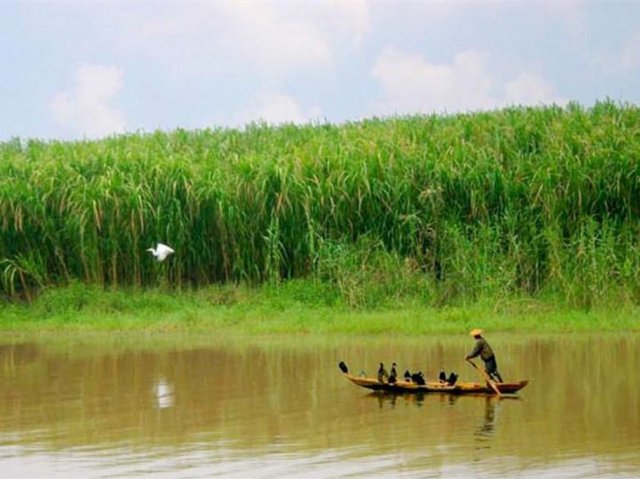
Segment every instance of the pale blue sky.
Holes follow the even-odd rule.
[[[0,142],[13,137],[51,139],[99,138],[113,133],[240,125],[259,120],[271,122],[341,122],[393,114],[472,111],[517,104],[534,105],[575,101],[587,106],[602,98],[640,104],[640,2],[539,1],[535,2],[381,2],[364,0],[300,2],[0,2]]]

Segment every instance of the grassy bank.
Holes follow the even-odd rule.
[[[370,309],[355,309],[337,300],[332,306],[326,300],[329,296],[324,288],[317,289],[312,283],[299,282],[284,288],[265,286],[258,289],[232,286],[203,288],[195,291],[171,291],[154,289],[145,291],[127,290],[104,291],[79,284],[47,291],[31,304],[14,304],[0,310],[0,332],[80,331],[185,332],[262,334],[323,333],[420,335],[429,334],[465,334],[474,327],[481,327],[494,332],[520,332],[607,331],[640,330],[640,308],[630,306],[623,308],[613,306],[587,310],[564,307],[553,301],[525,299],[434,308],[416,300]]]

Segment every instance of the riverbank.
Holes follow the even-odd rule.
[[[263,287],[256,289],[239,286],[211,287],[195,291],[149,290],[104,290],[79,284],[47,291],[32,303],[4,304],[0,311],[0,332],[98,331],[133,332],[204,332],[255,334],[286,334],[319,333],[419,335],[426,334],[461,334],[476,326],[495,332],[530,332],[549,333],[575,331],[640,331],[640,307],[631,304],[603,306],[587,310],[563,305],[550,299],[517,298],[506,300],[490,300],[437,308],[407,298],[372,309],[353,308],[337,302],[332,304],[331,297],[305,283],[301,285],[285,287]]]

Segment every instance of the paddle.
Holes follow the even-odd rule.
[[[499,390],[497,386],[484,370],[480,369],[474,362],[469,359],[467,359],[467,363],[468,361],[475,369],[479,371],[489,384],[496,393],[498,397],[502,397],[502,395]]]

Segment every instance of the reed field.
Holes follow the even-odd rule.
[[[583,309],[605,304],[637,305],[640,301],[640,108],[603,100],[588,109],[572,103],[565,107],[517,107],[482,113],[373,119],[340,125],[323,124],[270,126],[255,123],[242,129],[216,129],[129,134],[93,141],[47,141],[14,139],[0,144],[0,294],[5,300],[33,300],[44,290],[73,283],[111,289],[166,288],[174,292],[227,284],[283,286],[295,279],[311,285],[291,294],[308,295],[310,302],[359,308],[408,302],[436,308],[488,300],[493,302],[544,297]],[[161,264],[145,250],[159,241],[171,245],[177,253]]]

